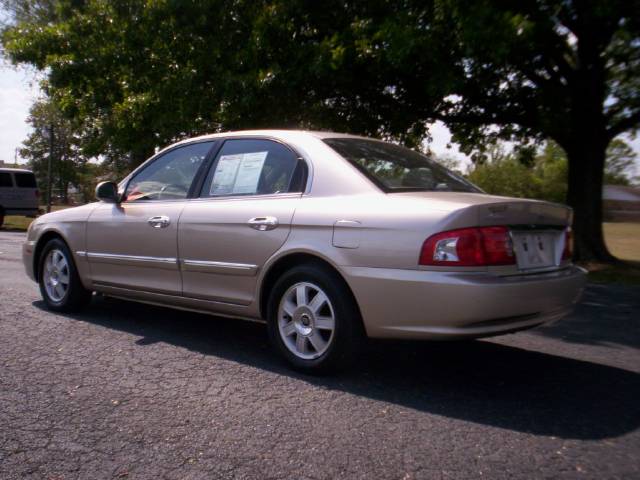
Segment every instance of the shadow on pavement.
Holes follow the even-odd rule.
[[[265,326],[259,324],[215,317],[99,297],[82,314],[72,315],[74,319],[126,332],[139,337],[135,344],[141,348],[161,341],[207,355],[215,356],[297,379],[318,386],[390,403],[428,413],[526,433],[576,439],[597,439],[620,436],[640,427],[640,375],[623,369],[482,341],[459,343],[414,343],[384,342],[371,344],[356,367],[346,373],[331,377],[310,377],[291,371],[268,346]],[[34,302],[35,307],[45,309],[43,302]]]
[[[589,284],[586,288],[582,299],[571,316],[557,323],[537,328],[533,332],[545,336],[556,338],[571,343],[591,345],[614,346],[618,345],[640,349],[640,322],[638,318],[640,310],[640,287],[634,286],[617,286]]]

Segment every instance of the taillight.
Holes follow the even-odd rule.
[[[515,258],[508,228],[504,226],[492,226],[490,227],[481,227],[465,228],[438,233],[428,238],[423,244],[419,261],[420,265],[447,266],[474,266],[507,265],[515,264]]]
[[[571,260],[572,256],[572,236],[571,229],[569,226],[565,231],[565,240],[564,247],[562,255],[562,261]]]
[[[38,198],[40,197],[40,193],[38,189],[36,189],[35,192],[35,197]]]

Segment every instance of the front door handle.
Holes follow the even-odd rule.
[[[170,224],[170,218],[167,216],[153,216],[148,219],[148,224],[154,228],[165,228],[169,226]]]
[[[273,230],[277,227],[279,223],[277,218],[272,216],[267,216],[263,217],[256,217],[249,219],[247,223],[248,223],[251,228],[261,231]]]

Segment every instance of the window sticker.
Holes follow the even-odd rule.
[[[210,195],[223,195],[232,193],[239,166],[244,154],[236,154],[234,155],[226,155],[220,157],[212,182],[210,190]]]
[[[239,167],[234,186],[233,193],[242,194],[257,192],[257,187],[264,163],[268,153],[269,152],[265,151],[263,152],[245,153]]]
[[[210,195],[246,194],[251,194],[256,192],[262,169],[268,153],[267,151],[241,154],[225,155],[220,157],[212,182],[210,190]]]

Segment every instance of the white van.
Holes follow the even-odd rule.
[[[4,168],[0,168],[0,227],[3,224],[5,215],[35,216],[38,214],[39,200],[39,193],[35,176],[31,171],[22,169]]]

